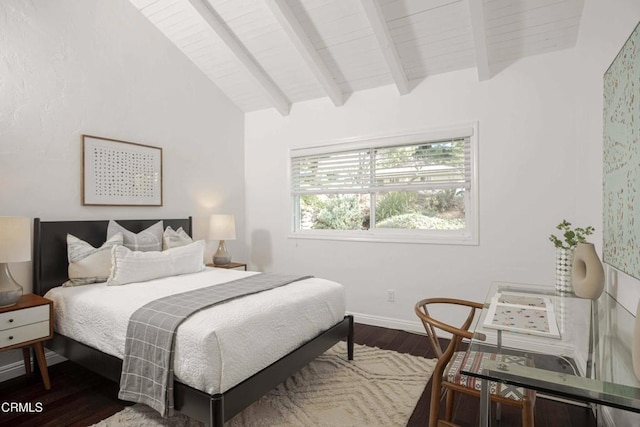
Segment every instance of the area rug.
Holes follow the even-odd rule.
[[[435,360],[359,345],[355,345],[355,359],[349,362],[346,357],[346,344],[342,341],[316,359],[293,376],[225,423],[225,427],[268,426],[316,426],[320,427],[351,426],[405,426],[433,371]],[[146,426],[201,427],[201,423],[180,414],[164,419],[146,405],[136,404],[98,423],[96,427]]]

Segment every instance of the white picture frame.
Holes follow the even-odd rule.
[[[162,183],[162,148],[118,140],[89,135],[82,135],[82,205],[87,206],[162,206],[163,202]]]

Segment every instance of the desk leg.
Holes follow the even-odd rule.
[[[482,379],[481,382],[480,407],[480,414],[479,427],[489,427],[490,421],[490,403],[491,405],[490,396],[490,392],[489,381]]]
[[[586,378],[591,378],[596,379],[601,375],[598,371],[599,366],[599,325],[598,302],[597,300],[592,300],[591,305],[590,322],[588,346],[588,357],[586,369]],[[594,403],[590,403],[589,405],[596,420],[598,420],[598,405]]]
[[[588,347],[588,357],[586,371],[586,378],[597,378],[598,374],[596,371],[598,367],[599,357],[597,353],[599,346],[599,327],[598,302],[596,300],[591,302],[591,310]]]
[[[498,351],[501,351],[502,347],[502,330],[498,329],[497,334],[497,347]],[[501,420],[501,403],[497,402],[496,405],[496,420],[499,421]]]
[[[49,391],[51,387],[48,372],[44,350],[42,341],[37,343],[33,344],[34,350],[38,364],[39,369],[41,374],[45,389]]]

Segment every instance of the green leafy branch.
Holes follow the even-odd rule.
[[[564,220],[555,228],[563,232],[560,238],[553,234],[548,238],[554,244],[556,248],[571,249],[575,247],[578,243],[586,241],[586,237],[594,232],[595,229],[591,226],[584,228],[579,227],[571,229],[571,223],[566,220]]]

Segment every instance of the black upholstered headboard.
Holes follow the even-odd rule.
[[[68,264],[66,238],[67,234],[71,234],[89,243],[95,247],[99,247],[105,242],[108,223],[108,220],[70,221],[42,221],[38,218],[34,218],[33,271],[33,293],[43,296],[49,289],[59,286],[68,279]],[[150,219],[140,220],[118,220],[117,222],[132,232],[138,233],[159,221]],[[192,217],[182,219],[163,219],[164,227],[170,226],[176,231],[180,226],[192,237]]]

